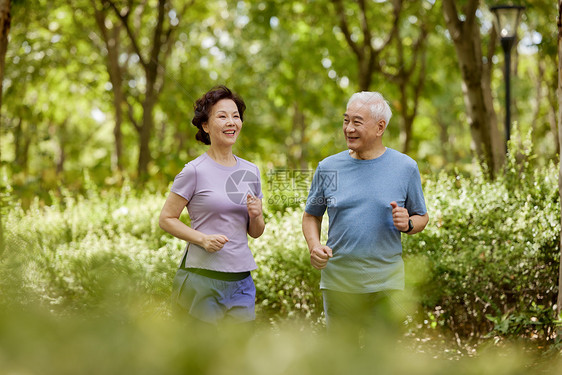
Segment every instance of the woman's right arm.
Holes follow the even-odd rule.
[[[221,234],[215,234],[207,235],[188,226],[179,219],[182,211],[186,207],[188,200],[175,193],[171,192],[168,197],[162,209],[159,219],[159,226],[165,231],[178,238],[195,244],[202,247],[209,252],[215,252],[220,250],[229,239]]]

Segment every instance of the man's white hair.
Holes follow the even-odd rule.
[[[392,115],[391,109],[388,103],[384,98],[379,92],[373,92],[363,91],[355,93],[351,96],[347,104],[347,109],[354,101],[360,101],[366,105],[368,105],[374,120],[384,119],[387,127],[389,122]]]

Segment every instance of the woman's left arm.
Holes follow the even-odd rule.
[[[262,203],[261,199],[254,196],[248,195],[247,198],[247,204],[249,219],[248,229],[247,231],[250,236],[254,238],[258,238],[263,234],[265,227],[264,217],[263,216]]]

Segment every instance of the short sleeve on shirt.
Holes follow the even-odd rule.
[[[323,174],[319,165],[313,177],[312,183],[306,203],[305,212],[311,215],[319,217],[324,215],[327,207],[327,203],[326,199],[324,195],[324,189],[322,185],[322,179],[319,177]]]
[[[416,168],[413,169],[410,180],[408,186],[407,200],[405,205],[410,215],[425,215],[427,212],[425,201],[422,189],[420,172],[416,164]]]
[[[190,201],[194,194],[197,181],[196,170],[194,166],[190,163],[187,163],[183,169],[175,178],[171,188],[171,191]]]
[[[261,179],[260,172],[257,166],[255,166],[255,172],[257,177],[256,190],[256,197],[262,199],[263,197],[263,195],[261,187]]]

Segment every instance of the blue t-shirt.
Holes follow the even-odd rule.
[[[409,215],[423,215],[427,212],[421,185],[420,174],[416,162],[408,156],[389,148],[378,158],[369,160],[360,160],[352,158],[347,150],[329,157],[320,162],[314,175],[305,210],[308,214],[320,217],[328,210],[329,224],[327,246],[333,250],[333,256],[321,274],[321,288],[350,293],[367,293],[404,288],[404,266],[402,258],[401,232],[393,225],[391,201],[396,201],[399,206],[408,208]]]

